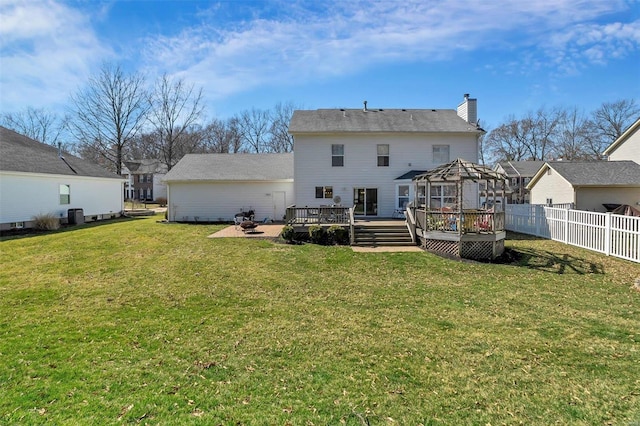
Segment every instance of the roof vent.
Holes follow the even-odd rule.
[[[364,105],[363,112],[367,112],[368,111],[367,108],[367,101],[365,101],[367,100],[363,101]]]

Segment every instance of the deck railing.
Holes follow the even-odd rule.
[[[299,207],[293,205],[288,207],[286,211],[285,222],[290,225],[323,224],[333,224],[346,225],[350,224],[350,208],[348,207],[337,206]]]
[[[449,212],[437,210],[438,211],[416,208],[414,215],[415,215],[416,227],[426,231],[436,231],[466,233],[492,233],[504,231],[505,227],[505,216],[504,212],[496,212],[477,210],[464,210],[461,212]]]

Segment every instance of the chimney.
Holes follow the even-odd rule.
[[[367,112],[367,102],[366,100],[363,102],[364,104],[363,112]]]
[[[58,142],[58,157],[61,158],[62,158],[61,142]]]
[[[477,99],[472,99],[469,94],[464,94],[464,100],[457,108],[457,114],[463,119],[467,122],[471,124],[477,124]]]

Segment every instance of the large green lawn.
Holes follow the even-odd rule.
[[[232,425],[421,424],[640,424],[640,292],[630,288],[640,276],[640,265],[548,241],[523,238],[507,242],[518,254],[518,266],[453,261],[425,253],[355,253],[346,247],[294,246],[256,239],[206,239],[221,226],[159,224],[154,217],[83,226],[50,234],[3,239],[0,243],[0,424],[170,424],[191,423]]]

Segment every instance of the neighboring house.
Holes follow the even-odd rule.
[[[573,203],[576,209],[593,211],[606,212],[605,204],[621,204],[638,205],[640,201],[640,164],[630,161],[596,161],[592,162],[546,162],[527,186],[530,192],[531,204],[558,204]]]
[[[464,100],[456,109],[369,109],[365,101],[363,109],[327,109],[294,111],[288,131],[295,139],[294,185],[297,207],[337,204],[354,207],[356,216],[390,217],[414,198],[424,205],[424,194],[414,194],[411,178],[422,171],[432,169],[457,158],[478,162],[478,139],[484,132],[477,124],[477,100],[465,95]],[[453,184],[446,184],[431,194],[433,200],[443,206],[452,202],[451,191]],[[478,207],[478,190],[476,184],[464,189],[469,194],[463,198],[469,203],[465,207]]]
[[[507,204],[524,204],[529,203],[529,192],[526,187],[531,180],[542,166],[544,165],[545,161],[503,161],[495,165],[494,170],[505,174],[508,178],[508,186],[505,191],[505,196]]]
[[[628,129],[602,153],[607,156],[610,161],[630,160],[640,164],[640,117]]]
[[[123,210],[123,189],[124,181],[121,177],[111,173],[94,164],[66,153],[62,154],[56,148],[36,141],[4,127],[0,127],[0,230],[31,227],[34,216],[44,214],[55,214],[64,224],[69,216],[69,209],[83,209],[83,215],[89,219],[118,216]],[[74,213],[74,219],[79,217]]]
[[[168,202],[168,221],[198,222],[232,221],[236,213],[251,210],[255,211],[255,220],[283,220],[287,206],[294,203],[293,164],[293,152],[284,154],[187,154],[165,175],[164,180],[167,186]]]
[[[166,184],[162,181],[167,171],[167,167],[158,160],[152,159],[137,160],[125,161],[122,170],[122,174],[127,180],[124,195],[126,199],[132,199],[144,201],[152,201],[161,198],[167,198]]]

